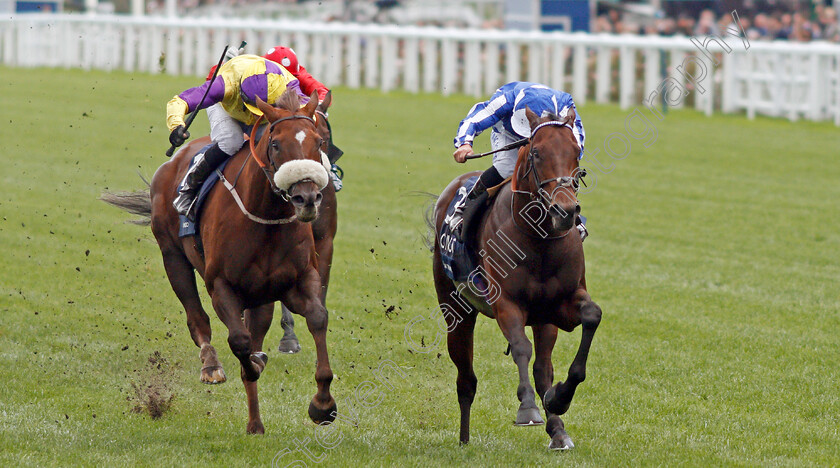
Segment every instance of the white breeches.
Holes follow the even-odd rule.
[[[229,155],[235,155],[244,143],[244,127],[242,123],[232,118],[224,109],[220,103],[212,105],[206,109],[210,125],[210,136],[213,142],[218,143],[220,149]]]
[[[493,154],[493,165],[503,179],[512,176],[518,156],[518,148],[517,148]],[[491,136],[491,146],[494,150],[519,140],[519,136],[509,134],[500,123],[492,127]]]

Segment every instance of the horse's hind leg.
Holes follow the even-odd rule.
[[[273,302],[254,309],[245,309],[244,314],[245,324],[251,335],[251,360],[262,373],[267,363],[268,357],[262,350],[264,339],[273,319],[274,307]],[[265,430],[261,420],[258,398],[257,382],[245,379],[245,372],[243,367],[242,378],[246,393],[248,403],[249,419],[247,427],[247,434],[263,434]]]
[[[533,370],[536,390],[538,395],[542,398],[546,391],[550,388],[553,381],[553,366],[551,360],[551,355],[556,341],[558,328],[550,323],[532,327],[534,333],[535,349],[535,359]],[[549,449],[554,450],[567,450],[573,448],[574,444],[565,429],[564,424],[559,416],[546,411],[546,431],[551,438]]]
[[[536,404],[535,393],[530,381],[528,365],[532,355],[532,348],[524,330],[524,314],[516,304],[504,298],[499,298],[493,307],[497,318],[497,322],[510,345],[512,357],[518,369],[519,383],[517,390],[517,395],[521,403],[516,416],[515,425],[523,426],[542,425],[544,421]]]
[[[326,298],[334,249],[333,244],[333,236],[335,231],[334,226],[331,231],[325,234],[322,239],[315,238],[315,248],[318,255],[318,269],[321,279],[321,300],[324,306],[326,306]],[[278,351],[282,353],[291,354],[299,352],[301,348],[299,341],[294,331],[294,319],[292,313],[285,304],[282,304],[282,311],[281,324],[284,334],[278,346]],[[335,213],[332,213],[332,217],[335,218]]]
[[[459,440],[461,444],[468,444],[470,435],[470,416],[471,406],[475,397],[477,386],[477,378],[474,372],[473,363],[473,353],[474,331],[477,313],[474,311],[462,317],[462,321],[456,325],[447,335],[447,343],[449,355],[456,367],[458,372],[456,380],[458,401],[460,412],[460,429]],[[460,310],[445,302],[446,295],[438,294],[441,304],[446,304],[453,310]],[[446,319],[455,320],[451,314],[447,314]],[[449,329],[451,324],[447,323]]]
[[[567,380],[552,387],[547,391],[543,400],[545,404],[546,411],[560,415],[564,414],[569,407],[577,386],[586,379],[586,363],[594,334],[601,320],[601,308],[592,301],[584,290],[579,290],[577,295],[579,299],[574,306],[579,308],[582,330],[581,341],[575,357],[568,371]]]
[[[205,383],[212,384],[222,383],[226,381],[226,376],[217,355],[215,348],[210,344],[211,338],[211,331],[209,318],[202,306],[197,289],[194,270],[187,258],[181,251],[174,249],[162,249],[163,261],[166,273],[172,288],[185,309],[189,331],[194,342],[200,349],[199,356],[202,362],[200,380]]]
[[[284,334],[279,344],[278,349],[279,352],[287,354],[293,354],[299,352],[301,348],[299,341],[294,331],[294,319],[291,311],[285,306],[287,305],[281,303],[281,308],[282,314],[280,323]]]

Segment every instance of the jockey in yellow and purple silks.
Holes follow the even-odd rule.
[[[238,151],[244,143],[244,134],[248,133],[262,113],[256,106],[256,97],[272,105],[287,89],[293,89],[299,94],[302,103],[308,102],[308,97],[301,92],[298,80],[288,71],[278,64],[255,55],[239,55],[222,65],[215,80],[206,82],[200,86],[188,89],[168,101],[166,122],[170,132],[170,142],[175,146],[180,146],[189,136],[184,127],[184,116],[197,108],[206,109],[210,123],[210,136],[213,143],[204,153],[196,156],[195,162],[188,171],[173,204],[178,212],[194,221],[195,215],[193,204],[199,189],[208,176],[223,162]],[[202,100],[206,90],[208,95]]]

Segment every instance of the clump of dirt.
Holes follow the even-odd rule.
[[[174,377],[174,370],[167,359],[161,356],[160,351],[155,351],[148,359],[148,366],[142,370],[135,371],[137,381],[130,382],[132,391],[128,399],[133,405],[132,412],[137,413],[146,413],[153,419],[158,419],[171,409],[176,394],[171,388],[170,384]]]

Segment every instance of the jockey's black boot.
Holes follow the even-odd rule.
[[[493,165],[489,169],[483,172],[467,196],[462,213],[462,221],[457,234],[460,241],[465,243],[472,235],[475,227],[473,222],[477,213],[484,208],[489,198],[487,191],[488,188],[493,187],[499,184],[504,180]]]
[[[197,161],[188,171],[184,179],[182,187],[176,197],[173,201],[173,205],[178,213],[185,216],[191,221],[195,222],[196,217],[195,206],[195,202],[198,193],[202,185],[209,175],[223,162],[230,156],[219,148],[218,144],[214,143]]]

